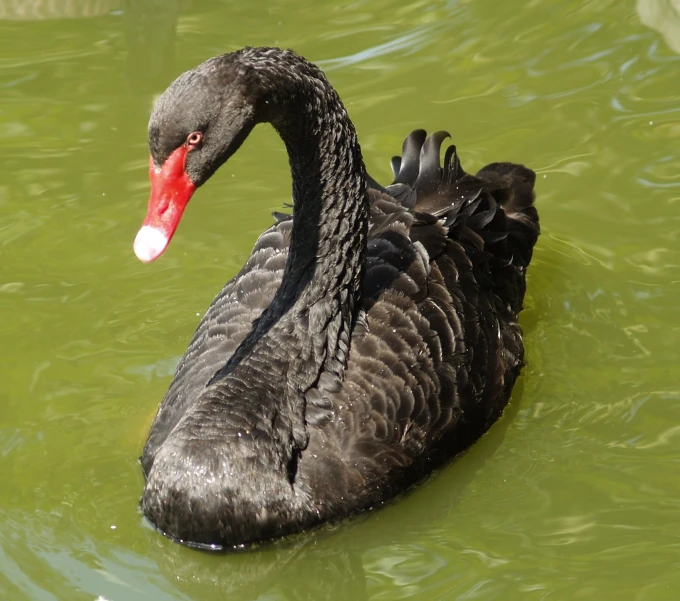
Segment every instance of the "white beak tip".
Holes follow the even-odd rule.
[[[169,242],[168,237],[160,230],[154,227],[145,225],[141,227],[135,239],[133,246],[135,254],[139,260],[145,263],[150,263],[159,257],[165,250]]]

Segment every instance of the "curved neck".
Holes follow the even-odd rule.
[[[238,370],[248,369],[249,364],[262,366],[261,360],[275,353],[277,364],[286,366],[285,372],[274,376],[289,395],[298,395],[316,383],[323,370],[341,378],[346,364],[349,341],[361,293],[369,207],[364,166],[355,130],[340,99],[319,69],[293,54],[297,62],[292,68],[258,69],[255,80],[260,89],[269,90],[259,103],[260,121],[268,121],[273,125],[286,145],[292,174],[294,209],[290,249],[281,285],[272,302],[219,376]]]
[[[297,295],[295,305],[298,310],[306,310],[318,303],[330,305],[333,298],[343,290],[349,293],[348,303],[354,300],[360,289],[368,216],[368,205],[365,170],[355,130],[336,93],[324,79],[325,88],[305,87],[299,92],[300,98],[286,100],[296,107],[293,114],[283,106],[279,118],[275,116],[270,120],[287,147],[292,176],[294,217],[289,254],[279,295],[286,296],[294,291]]]

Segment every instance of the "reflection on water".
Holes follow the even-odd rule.
[[[680,392],[678,385],[680,185],[680,88],[673,2],[642,2],[635,3],[499,2],[319,2],[314,10],[293,0],[248,3],[209,1],[36,2],[0,0],[0,346],[3,350],[0,397],[0,599],[73,600],[352,599],[628,599],[633,590],[640,601],[672,599],[680,584],[676,519],[680,482],[676,475]],[[285,151],[272,131],[258,128],[233,160],[193,200],[169,253],[153,267],[137,264],[130,246],[148,195],[146,126],[152,98],[178,73],[208,57],[248,43],[292,46],[324,65],[357,126],[369,171],[384,179],[404,134],[416,127],[450,129],[467,169],[495,160],[523,161],[538,169],[538,202],[544,232],[535,251],[522,323],[527,337],[527,365],[505,417],[466,455],[403,499],[369,516],[269,547],[224,557],[180,548],[144,525],[137,505],[143,482],[137,458],[171,372],[201,314],[223,282],[240,268],[256,237],[291,194]]]
[[[657,31],[662,34],[665,41],[674,52],[680,54],[680,0],[637,0],[636,8],[640,19],[643,24]]]
[[[121,0],[0,0],[0,19],[7,20],[37,20],[92,17],[104,15],[119,7]]]
[[[79,19],[108,16],[116,18],[122,15],[122,24],[127,44],[127,72],[130,86],[140,91],[157,91],[161,86],[166,85],[174,69],[174,54],[177,20],[182,7],[187,3],[183,0],[57,0],[50,1],[39,0],[0,0],[0,21],[40,21],[58,19]]]

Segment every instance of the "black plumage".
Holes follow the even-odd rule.
[[[256,122],[272,122],[288,149],[293,181],[294,216],[276,214],[276,223],[261,235],[244,267],[218,294],[197,329],[154,420],[142,457],[146,483],[142,499],[143,514],[165,534],[186,543],[227,547],[269,540],[379,505],[426,475],[436,465],[472,444],[501,414],[523,362],[523,343],[517,319],[525,292],[525,274],[539,230],[533,199],[534,172],[520,165],[494,162],[474,176],[463,171],[455,147],[448,147],[442,167],[439,150],[448,133],[415,131],[406,138],[401,157],[393,159],[394,183],[384,188],[366,174],[355,130],[337,94],[319,69],[291,51],[268,48],[249,48],[212,59],[179,77],[159,100],[148,127],[153,161],[160,166],[194,129],[203,132],[204,147],[187,155],[186,174],[199,186],[240,146]]]

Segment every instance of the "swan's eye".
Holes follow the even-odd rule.
[[[199,146],[203,138],[203,134],[199,131],[195,131],[190,134],[187,138],[187,145],[190,149]]]

